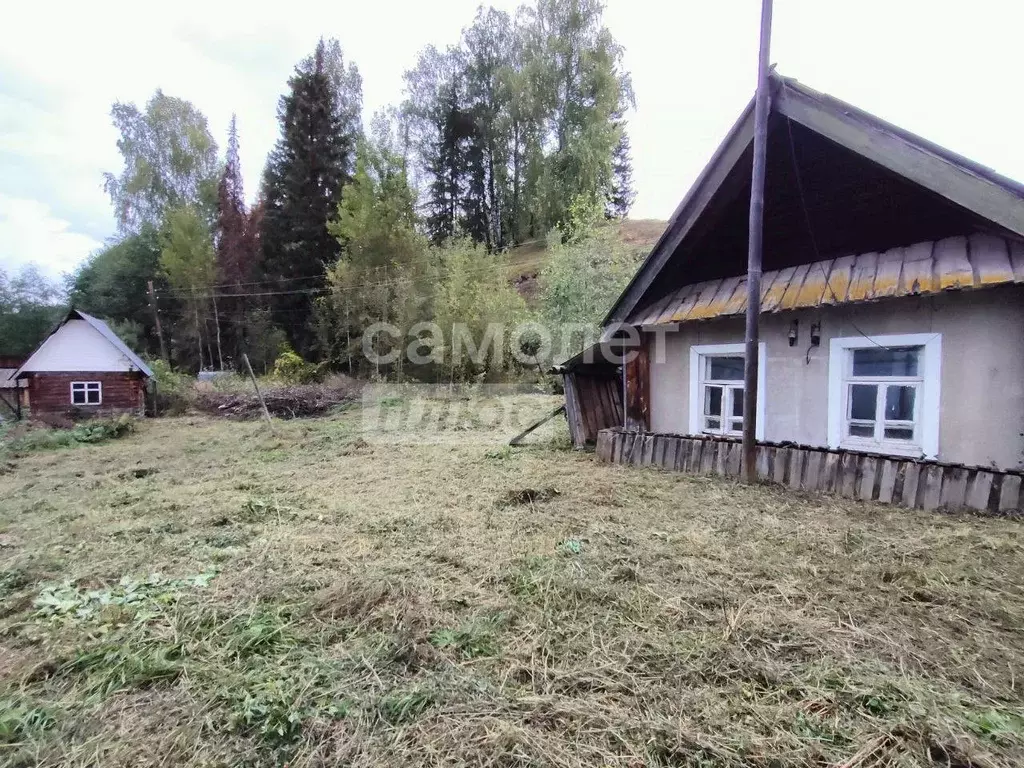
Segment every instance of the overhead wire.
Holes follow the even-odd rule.
[[[321,287],[319,288],[302,288],[280,291],[258,291],[235,293],[194,294],[179,290],[168,290],[156,291],[157,298],[192,299],[215,299],[284,295],[319,294],[330,293],[338,289],[334,287]],[[503,270],[513,272],[538,266],[547,260],[543,256],[511,265],[503,264],[482,265],[465,270],[469,274],[484,274],[491,271],[498,272]],[[387,279],[370,281],[343,286],[342,290],[348,292],[390,285],[394,281]],[[272,285],[292,278],[285,278],[279,281],[275,280],[255,282],[251,285]],[[322,275],[315,279],[323,279]]]
[[[802,210],[808,234],[815,256],[815,261],[823,275],[826,286],[832,295],[833,301],[838,307],[841,303],[839,297],[831,283],[829,274],[825,267],[818,245],[811,220],[804,192],[802,180],[796,156],[791,120],[787,115],[786,122],[789,143],[791,160]],[[879,344],[868,334],[859,328],[848,314],[847,319],[851,326],[863,337],[879,348],[888,349],[883,345]]]

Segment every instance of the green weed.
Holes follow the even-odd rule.
[[[210,570],[190,577],[178,579],[167,579],[158,574],[154,574],[143,580],[136,580],[125,577],[118,584],[106,589],[94,590],[82,590],[69,583],[45,586],[33,603],[38,618],[66,622],[84,622],[97,621],[101,623],[113,613],[119,615],[127,611],[135,621],[143,622],[163,613],[167,607],[177,600],[179,592],[185,589],[206,587],[216,575],[217,570]],[[110,607],[124,610],[111,612]]]
[[[431,644],[440,649],[452,650],[464,659],[496,656],[498,652],[496,634],[505,621],[504,616],[500,615],[480,618],[458,628],[439,629],[433,632],[430,637]]]

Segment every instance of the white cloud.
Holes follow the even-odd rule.
[[[22,3],[9,8],[0,32],[0,195],[40,204],[50,215],[35,218],[45,240],[54,221],[62,223],[65,239],[78,234],[81,259],[96,242],[113,233],[114,225],[100,174],[120,168],[108,110],[115,99],[143,104],[156,88],[190,100],[208,116],[214,136],[222,145],[232,111],[238,114],[243,172],[250,197],[254,196],[264,161],[277,136],[276,104],[295,63],[310,52],[319,36],[338,37],[349,59],[356,62],[364,78],[365,116],[401,98],[402,75],[425,44],[451,44],[473,17],[480,0],[394,0],[382,3],[344,4],[322,0],[296,0],[284,5],[185,0],[152,12],[143,4],[118,0],[97,5],[82,2]],[[1024,147],[1018,127],[1024,123],[1024,101],[1013,97],[1019,90],[1018,31],[1024,27],[1024,4],[993,0],[861,0],[857,4],[801,0],[780,0],[776,5],[772,58],[782,73],[848,101],[1015,178],[1024,179]],[[630,125],[638,195],[633,216],[667,218],[753,92],[760,0],[667,3],[662,0],[608,0],[605,20],[624,47],[638,100]],[[52,258],[18,251],[15,243],[0,238],[0,255],[6,259]],[[515,0],[498,0],[497,6],[514,10]]]
[[[47,205],[38,201],[22,199],[0,195],[0,265],[9,270],[16,270],[25,264],[36,262],[50,277],[57,278],[63,273],[72,271],[85,257],[103,244],[87,235],[71,231],[70,222],[54,216]]]

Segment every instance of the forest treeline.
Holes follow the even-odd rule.
[[[598,0],[540,0],[513,13],[481,7],[454,47],[423,49],[405,75],[404,98],[363,124],[362,78],[336,39],[323,40],[296,66],[278,106],[279,138],[268,156],[254,204],[248,206],[239,161],[240,129],[232,118],[222,158],[204,115],[189,101],[157,91],[143,107],[119,102],[111,108],[124,168],[104,178],[118,227],[117,236],[69,277],[65,295],[71,304],[106,319],[132,346],[185,370],[232,368],[246,352],[256,367],[266,371],[284,350],[293,350],[307,360],[360,375],[371,371],[362,351],[363,331],[381,321],[409,330],[427,321],[446,329],[457,323],[482,336],[489,323],[518,324],[528,319],[593,325],[629,276],[637,259],[604,222],[626,216],[633,199],[629,141],[624,116],[634,99],[621,48],[606,27]],[[8,355],[25,353],[9,331],[13,313],[23,341],[53,320],[54,291],[37,273],[0,274],[0,345]],[[550,249],[539,306],[528,307],[510,282],[509,248],[546,238]],[[509,349],[476,364],[456,359],[438,342],[427,374],[463,380],[510,364]],[[373,373],[403,373],[401,357],[389,370]],[[159,308],[162,336],[158,335],[153,303]]]

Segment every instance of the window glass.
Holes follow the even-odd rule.
[[[742,381],[744,373],[744,357],[731,357],[715,356],[707,358],[707,380],[726,381]]]
[[[741,388],[732,388],[732,416],[737,417],[743,417],[744,390]]]
[[[874,347],[853,350],[853,366],[852,375],[856,377],[886,377],[901,376],[914,377],[918,376],[919,348],[893,348]]]
[[[851,384],[850,389],[850,418],[857,420],[874,420],[876,416],[877,385]]]
[[[705,391],[705,414],[719,416],[722,414],[722,399],[723,391],[722,387],[708,386]]]
[[[872,438],[874,435],[874,423],[868,424],[851,424],[849,427],[849,435],[852,437],[861,437]]]
[[[71,398],[72,404],[78,405],[101,404],[101,382],[73,382],[71,386]]]
[[[910,427],[885,427],[884,434],[886,439],[899,440],[912,440],[914,436],[914,430]]]
[[[891,386],[887,387],[885,407],[885,420],[902,421],[912,421],[914,417],[914,405],[916,388],[912,386]]]

